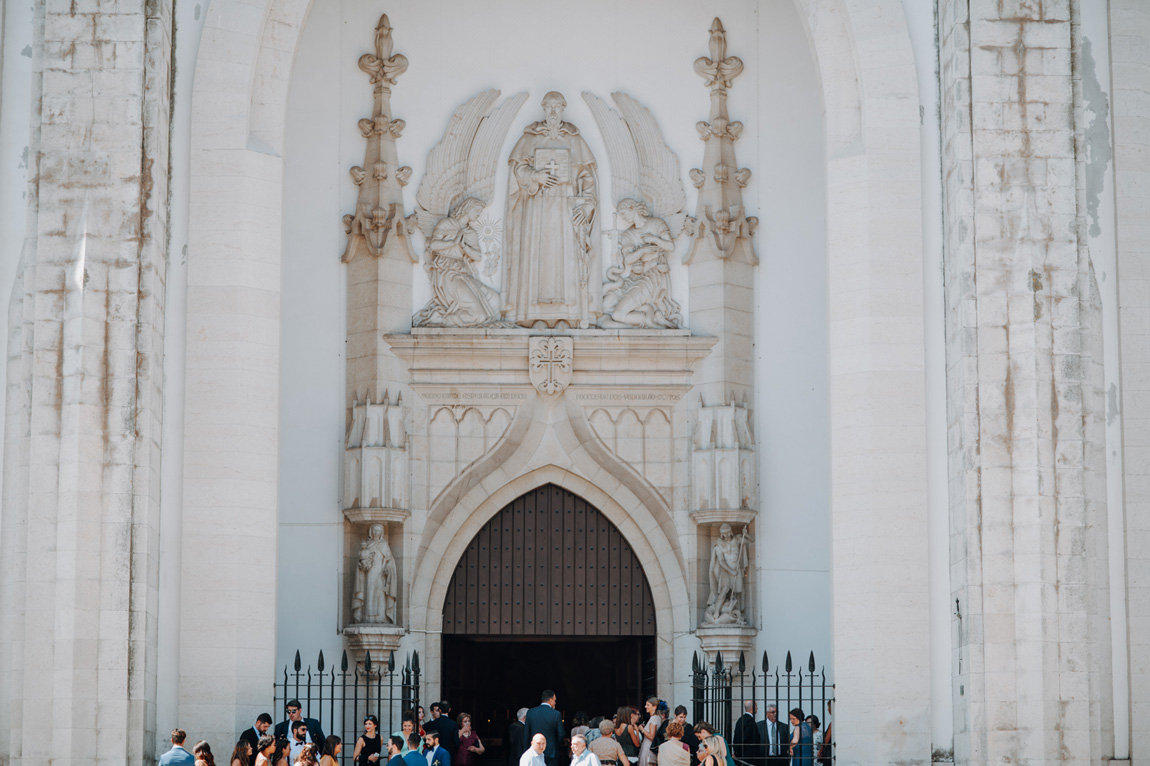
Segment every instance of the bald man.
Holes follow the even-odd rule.
[[[543,734],[537,733],[531,739],[530,747],[520,756],[519,766],[545,766],[544,752],[547,746],[547,739]]]

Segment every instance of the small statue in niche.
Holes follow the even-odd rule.
[[[429,270],[433,296],[425,308],[416,315],[414,325],[419,326],[437,326],[464,327],[499,323],[498,293],[479,279],[474,265],[482,260],[478,232],[475,225],[485,206],[481,200],[471,197],[460,202],[454,211],[436,224],[427,246],[430,256]]]
[[[384,534],[383,524],[375,524],[370,527],[368,538],[361,542],[355,576],[352,603],[352,618],[354,623],[383,624],[396,624],[397,571],[396,563]]]
[[[652,217],[646,204],[633,199],[624,199],[617,206],[618,219],[626,226],[619,234],[619,264],[608,269],[604,295],[604,318],[600,324],[605,327],[679,328],[682,323],[679,304],[671,298],[668,255],[674,252],[675,244],[668,225],[663,219]]]
[[[709,568],[710,594],[704,614],[704,625],[746,625],[746,620],[743,608],[744,579],[749,562],[748,543],[752,541],[745,525],[740,536],[735,537],[729,524],[724,523],[720,528],[720,536],[712,548]]]

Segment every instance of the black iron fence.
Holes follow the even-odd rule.
[[[326,735],[334,734],[341,737],[343,744],[340,762],[344,766],[351,764],[355,741],[363,732],[363,718],[373,714],[379,719],[380,733],[385,737],[401,729],[403,713],[418,707],[420,695],[420,662],[418,652],[414,652],[402,666],[397,666],[394,652],[390,652],[385,664],[378,664],[368,651],[361,666],[350,662],[346,650],[342,654],[339,669],[326,670],[324,653],[320,650],[315,667],[303,667],[298,649],[294,658],[294,670],[284,667],[282,680],[274,683],[274,706],[282,715],[288,700],[299,700],[306,717],[317,719]]]
[[[764,651],[760,668],[748,666],[742,652],[735,664],[726,664],[720,652],[713,663],[708,663],[696,653],[693,658],[692,681],[693,721],[708,721],[723,736],[736,759],[751,766],[789,762],[789,742],[779,742],[773,753],[764,738],[767,729],[766,718],[769,709],[774,706],[779,721],[792,731],[788,715],[792,709],[801,709],[804,720],[811,716],[817,717],[818,727],[812,726],[811,754],[815,763],[830,766],[835,761],[833,730],[831,719],[835,686],[827,681],[825,666],[818,668],[812,651],[805,670],[795,667],[789,651],[783,665],[771,667]],[[746,725],[740,728],[740,737],[736,738],[736,725],[748,702],[755,703],[755,732],[749,735]],[[798,754],[804,754],[805,748],[796,748]]]

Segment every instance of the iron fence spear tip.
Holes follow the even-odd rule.
[[[809,657],[808,669],[810,673],[814,673],[816,668],[815,661],[813,654],[813,650],[812,650]]]
[[[395,660],[394,651],[389,652],[388,665],[388,671],[393,672],[395,668]]]
[[[342,651],[341,666],[341,671],[346,673],[349,665],[346,650]]]
[[[740,651],[739,660],[739,672],[741,673],[745,672],[746,665],[745,660],[744,652]]]
[[[299,649],[295,652],[294,663],[294,668],[295,672],[299,672],[302,667],[301,655],[300,657]]]
[[[791,673],[792,669],[792,662],[791,653],[788,651],[785,664],[785,669],[787,673]]]
[[[319,653],[317,664],[318,671],[321,673],[323,672],[325,667],[325,663],[322,649]]]
[[[768,671],[768,656],[765,650],[762,657],[762,670],[765,675]]]
[[[366,674],[371,674],[371,658],[370,651],[365,652],[364,669]]]

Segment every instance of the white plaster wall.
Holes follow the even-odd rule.
[[[472,13],[447,2],[370,3],[359,0],[317,0],[308,20],[293,69],[285,144],[284,248],[281,388],[280,493],[277,664],[282,668],[300,648],[306,664],[322,649],[329,661],[338,661],[339,598],[334,597],[342,556],[342,516],[339,509],[340,453],[343,436],[343,287],[341,283],[342,215],[354,208],[355,193],[346,169],[362,162],[364,145],[355,123],[370,110],[370,85],[355,60],[369,48],[379,12],[386,11],[394,28],[395,49],[411,61],[391,95],[395,115],[408,123],[399,145],[400,160],[414,169],[407,199],[410,213],[428,151],[440,137],[454,108],[483,88],[499,87],[505,96],[526,88],[531,94],[504,143],[505,154],[525,124],[538,118],[541,95],[556,88],[567,96],[567,118],[579,126],[600,163],[600,183],[609,198],[610,175],[602,140],[579,92],[625,90],[650,107],[681,163],[691,211],[696,197],[685,173],[701,161],[702,147],[693,124],[708,115],[707,91],[691,67],[695,57],[706,54],[707,30],[717,14],[727,27],[729,52],[744,59],[747,69],[730,91],[730,114],[748,127],[737,147],[739,162],[755,174],[743,197],[750,213],[760,216],[756,376],[762,510],[759,528],[761,646],[777,664],[790,649],[803,664],[812,649],[819,663],[830,663],[829,518],[829,454],[827,412],[827,327],[822,98],[814,66],[793,3],[783,0],[758,5],[736,1],[668,4],[650,1],[622,5],[601,0],[570,6],[524,2],[488,4]],[[417,269],[412,308],[422,305],[428,291],[422,268]],[[685,274],[677,264],[672,275],[679,301],[687,308]],[[502,216],[507,175],[501,166],[494,205]]]
[[[830,474],[827,369],[828,362],[825,145],[822,97],[818,74],[792,2],[764,4],[759,13],[759,90],[754,124],[733,96],[732,119],[742,119],[756,138],[756,152],[746,157],[743,141],[737,147],[740,163],[750,166],[758,179],[755,197],[746,200],[761,220],[756,246],[761,263],[756,274],[756,435],[759,446],[760,514],[758,529],[760,638],[754,664],[759,665],[765,650],[772,668],[784,661],[788,650],[805,671],[809,652],[830,671]]]

